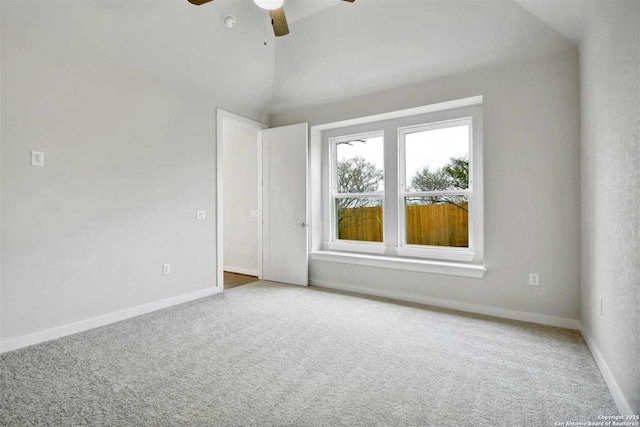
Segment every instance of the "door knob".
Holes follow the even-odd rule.
[[[304,228],[309,226],[307,225],[309,224],[302,222],[304,223],[297,224]]]

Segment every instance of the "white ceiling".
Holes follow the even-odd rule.
[[[286,0],[286,14],[288,23],[290,24],[311,15],[317,13],[326,8],[337,5],[339,0]]]
[[[541,20],[568,39],[577,44],[579,43],[587,26],[589,14],[597,0],[513,0]],[[332,6],[339,4],[339,0],[286,0],[287,16],[290,23],[304,18]],[[390,2],[407,0],[358,0],[362,1],[385,1]],[[426,1],[439,1],[437,0],[422,0]]]
[[[323,103],[482,67],[497,63],[524,59],[552,53],[572,47],[572,43],[511,0],[507,1],[475,1],[447,0],[441,1],[357,0],[353,4],[337,1],[334,7],[327,8],[291,24],[291,35],[277,40],[276,51],[276,73],[271,113],[303,105]]]
[[[234,110],[253,113],[253,117],[261,117],[271,100],[274,71],[274,38],[270,32],[268,14],[255,6],[251,0],[218,0],[213,3],[197,7],[184,0],[159,1],[137,0],[77,1],[59,0],[37,1],[2,1],[3,34],[11,37],[11,44],[3,40],[3,49],[10,45],[17,49],[33,46],[57,52],[69,63],[78,60],[100,64],[108,61],[139,70],[168,86],[208,94],[220,104]],[[237,26],[231,30],[222,25],[222,19],[228,13],[237,17]],[[271,42],[266,46],[262,43],[266,32]]]
[[[588,25],[589,17],[594,4],[593,0],[514,0],[520,5],[544,22],[576,44],[579,44]]]
[[[291,35],[277,39],[273,37],[266,12],[255,6],[251,0],[219,0],[196,8],[185,0],[83,1],[48,0],[43,2],[2,0],[4,33],[12,34],[19,50],[21,40],[30,39],[36,45],[59,50],[70,59],[76,57],[91,58],[96,62],[109,60],[150,73],[157,80],[212,96],[216,101],[230,109],[263,113],[269,109],[273,112],[302,105],[323,103],[502,62],[522,59],[550,53],[571,47],[571,43],[532,14],[543,16],[550,22],[561,13],[544,3],[559,3],[563,0],[519,0],[531,13],[511,0],[357,0],[353,4],[337,0],[285,0]],[[222,26],[222,18],[228,14],[236,15],[237,25],[232,30]],[[569,8],[555,7],[567,16],[573,13]],[[266,34],[269,44],[262,44]],[[575,38],[570,30],[566,37]]]

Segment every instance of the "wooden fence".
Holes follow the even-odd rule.
[[[442,204],[420,205],[410,205],[406,207],[407,239],[407,244],[460,247],[468,247],[468,219],[467,204],[456,205],[444,203]],[[339,217],[343,218],[339,225],[339,239],[349,240],[379,242],[383,242],[383,212],[381,206],[343,209]]]

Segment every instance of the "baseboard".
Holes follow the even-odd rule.
[[[180,304],[222,292],[222,287],[212,287],[190,293],[177,296],[112,313],[53,328],[19,337],[8,339],[0,342],[0,353],[6,352],[66,336],[134,317]]]
[[[439,307],[486,315],[547,325],[570,329],[580,330],[580,321],[578,320],[513,310],[473,304],[444,299],[432,298],[389,290],[374,289],[358,285],[347,284],[311,279],[311,284],[316,286],[364,294],[417,303]]]
[[[602,354],[599,350],[595,343],[585,329],[581,329],[580,331],[598,366],[602,374],[606,384],[621,415],[635,415],[632,411],[631,407],[621,391]]]
[[[254,270],[238,267],[228,266],[224,266],[223,269],[224,271],[234,273],[258,277],[259,276],[259,272],[258,270]]]

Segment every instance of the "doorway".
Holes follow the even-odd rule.
[[[217,114],[216,161],[216,287],[224,283],[224,272],[251,276],[253,280],[265,280],[304,286],[308,285],[308,123],[303,123],[271,128],[261,123],[218,109]],[[236,263],[254,261],[257,251],[257,262],[246,266],[232,265]],[[236,239],[243,236],[253,238],[252,243]],[[238,257],[234,247],[246,255]],[[237,201],[246,196],[247,203]],[[245,149],[239,146],[247,143]]]
[[[262,191],[261,180],[262,168],[261,153],[262,131],[266,126],[262,124],[222,110],[218,110],[217,124],[218,130],[217,157],[218,199],[218,252],[218,283],[223,283],[226,290],[262,279]]]

